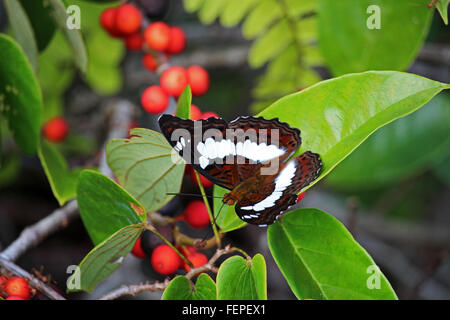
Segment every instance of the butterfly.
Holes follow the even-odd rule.
[[[262,117],[242,116],[232,121],[228,122],[221,118],[211,118],[195,121],[165,114],[158,119],[161,131],[176,152],[197,171],[217,185],[230,190],[223,198],[224,203],[230,205],[236,204],[235,210],[240,219],[246,222],[262,226],[266,226],[273,223],[280,214],[296,203],[297,194],[317,178],[322,167],[322,163],[319,155],[310,151],[289,159],[301,145],[300,130],[291,127],[277,118],[271,119],[266,119]]]

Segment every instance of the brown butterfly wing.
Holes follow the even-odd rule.
[[[238,202],[235,208],[236,212],[241,219],[251,224],[264,225],[272,224],[276,218],[291,206],[296,203],[297,195],[300,192],[317,178],[322,167],[322,163],[318,154],[308,151],[291,160],[283,166],[277,175],[270,176],[265,179],[264,185],[269,187],[262,188],[258,196],[247,194],[242,200]]]

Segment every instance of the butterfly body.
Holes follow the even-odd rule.
[[[279,215],[296,202],[297,194],[317,177],[322,166],[319,155],[308,151],[294,158],[288,159],[301,145],[300,131],[276,119],[267,119],[260,117],[240,117],[228,123],[224,119],[216,118],[195,121],[183,119],[169,115],[162,115],[159,120],[160,127],[166,138],[176,151],[196,170],[216,184],[231,191],[224,196],[223,203],[230,205],[236,204],[235,211],[241,219],[252,224],[265,225],[273,223]]]

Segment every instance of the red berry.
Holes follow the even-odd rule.
[[[116,9],[114,8],[107,8],[101,13],[100,18],[100,23],[103,28],[108,32],[110,32],[114,30],[115,28],[115,23]]]
[[[303,192],[299,194],[297,198],[296,203],[298,203],[304,198],[305,194],[305,192]]]
[[[191,104],[190,111],[190,119],[193,120],[197,120],[201,119],[202,114],[201,110],[196,106],[197,105]]]
[[[186,71],[188,80],[188,84],[190,85],[193,96],[199,96],[205,94],[209,88],[210,82],[209,75],[207,71],[203,67],[196,65],[189,67]]]
[[[145,67],[146,68],[151,71],[156,71],[158,67],[158,64],[154,56],[148,53],[144,55],[142,59],[142,62]]]
[[[196,252],[186,257],[192,264],[195,268],[202,266],[208,263],[208,258],[202,253]],[[184,266],[184,267],[187,273],[190,269],[189,265],[185,263]]]
[[[20,277],[14,277],[10,279],[9,279],[5,285],[4,284],[4,289],[9,296],[18,296],[26,300],[29,299],[30,295],[30,289],[27,282],[24,278]]]
[[[60,116],[58,117],[53,118],[45,123],[42,130],[43,130],[43,134],[46,139],[53,142],[59,142],[63,141],[66,137],[68,133],[69,129],[68,125],[66,121],[63,117]]]
[[[22,297],[14,295],[12,295],[8,297],[4,300],[28,300],[26,299],[25,299]]]
[[[194,228],[203,228],[209,225],[210,221],[209,215],[206,206],[204,202],[199,200],[194,200],[187,205],[184,214],[185,220],[188,224]]]
[[[124,40],[125,42],[126,48],[131,51],[138,51],[142,50],[143,43],[143,39],[142,35],[138,32],[125,36]]]
[[[153,250],[151,257],[151,262],[154,270],[161,274],[165,275],[169,275],[174,273],[179,268],[181,259],[179,255],[168,245],[164,244],[159,246]]]
[[[173,26],[171,27],[170,28],[170,39],[169,44],[165,52],[169,54],[178,54],[182,52],[185,48],[186,44],[186,37],[184,31],[179,27]]]
[[[215,184],[201,174],[199,174],[200,178],[200,180],[204,188],[206,188],[210,187],[214,185]],[[196,176],[193,169],[189,172],[191,178],[196,185],[198,185],[198,180],[197,182]]]
[[[166,23],[162,22],[156,22],[149,25],[145,30],[144,35],[144,39],[151,49],[159,51],[164,51],[169,47],[170,39],[170,27]]]
[[[183,67],[177,66],[171,66],[162,73],[160,80],[160,84],[163,89],[169,94],[176,97],[180,96],[187,84],[187,78],[186,71]]]
[[[220,117],[217,113],[209,111],[208,111],[204,113],[203,113],[200,119],[207,119],[211,117],[217,118],[221,118]]]
[[[123,4],[116,9],[115,22],[115,26],[116,30],[123,34],[131,34],[136,32],[141,28],[142,19],[141,12],[134,5],[130,4]]]
[[[134,246],[131,252],[134,256],[138,258],[142,258],[146,257],[146,253],[143,250],[141,244],[141,237],[139,237]]]
[[[157,86],[149,86],[143,93],[141,97],[141,102],[144,109],[148,112],[154,114],[158,114],[164,112],[167,108],[169,104],[169,98],[167,94],[161,87]]]

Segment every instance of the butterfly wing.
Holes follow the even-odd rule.
[[[166,114],[160,117],[159,122],[160,127],[167,140],[180,155],[199,172],[216,184],[231,190],[236,185],[255,174],[262,164],[279,157],[283,158],[294,152],[300,143],[300,134],[299,130],[291,128],[286,123],[282,123],[277,119],[268,120],[260,117],[241,117],[229,123],[220,118],[212,118],[195,121],[183,119]]]
[[[252,224],[265,225],[272,224],[280,214],[291,206],[296,203],[297,194],[317,178],[322,167],[322,163],[318,154],[307,151],[283,165],[277,175],[267,177],[264,185],[269,187],[261,188],[259,195],[256,199],[249,194],[245,196],[242,200],[238,202],[235,208],[237,215],[244,221]]]

